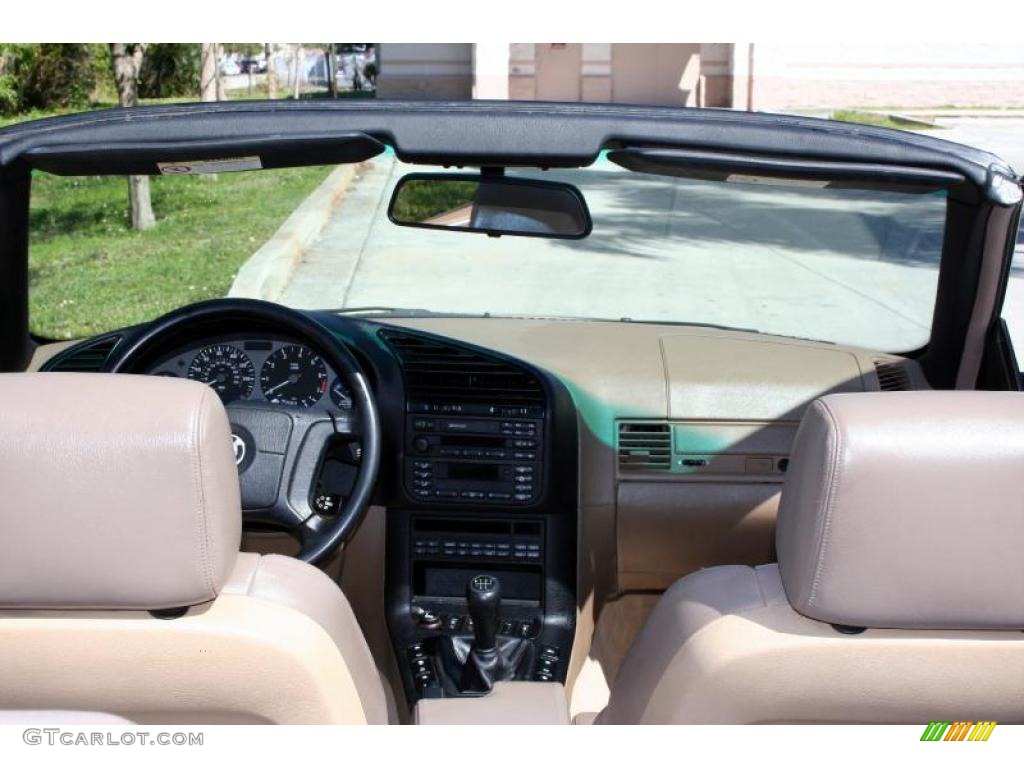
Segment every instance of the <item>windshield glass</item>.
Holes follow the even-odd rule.
[[[507,175],[567,182],[581,189],[593,218],[593,232],[581,241],[501,236],[398,227],[385,216],[393,187],[404,173],[443,170],[402,164],[389,152],[357,166],[152,177],[150,184],[155,226],[141,232],[129,228],[128,183],[122,178],[71,178],[34,174],[30,255],[31,322],[35,333],[48,338],[75,338],[146,320],[180,305],[223,295],[253,296],[307,309],[386,308],[450,313],[712,324],[899,352],[923,347],[929,340],[946,208],[945,193],[914,194],[828,189],[804,183],[774,184],[699,181],[627,171],[603,158],[589,168],[567,170],[510,169]]]

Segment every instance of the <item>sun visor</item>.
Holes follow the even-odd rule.
[[[117,143],[106,146],[94,144],[50,144],[30,149],[22,157],[32,168],[59,175],[182,175],[279,168],[342,164],[360,162],[379,155],[385,148],[384,144],[364,133],[352,132],[339,134],[273,136],[254,138],[175,141],[171,142]]]
[[[929,193],[938,190],[954,191],[959,199],[978,198],[977,188],[961,174],[950,170],[886,164],[841,162],[789,157],[750,155],[667,148],[627,148],[609,152],[608,159],[624,168],[636,172],[732,183],[787,187],[878,190],[911,193]]]

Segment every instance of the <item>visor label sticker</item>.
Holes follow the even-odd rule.
[[[248,156],[246,157],[169,162],[161,162],[157,163],[160,173],[164,175],[190,175],[255,170],[263,169],[259,156]]]

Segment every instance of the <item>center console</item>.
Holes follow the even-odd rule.
[[[576,418],[568,394],[557,381],[523,363],[436,336],[387,329],[380,334],[395,353],[402,369],[407,397],[400,471],[401,494],[388,508],[386,586],[388,624],[410,706],[420,699],[480,696],[502,681],[564,682],[575,623],[576,521]],[[493,585],[485,601],[472,585]]]

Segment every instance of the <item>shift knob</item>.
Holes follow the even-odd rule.
[[[472,577],[467,584],[467,592],[468,612],[473,621],[474,636],[474,647],[479,650],[487,651],[495,648],[501,597],[499,580],[493,576],[484,574]]]

